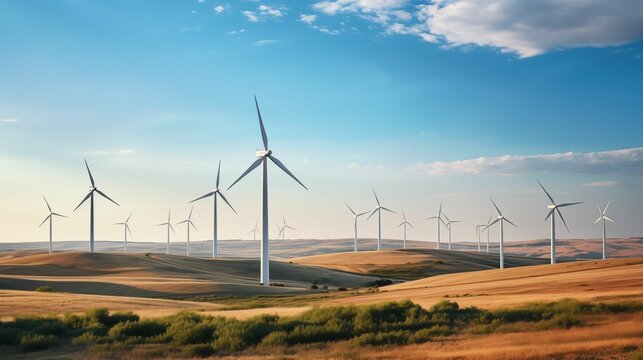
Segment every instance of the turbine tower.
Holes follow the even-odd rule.
[[[403,222],[399,224],[397,228],[404,226],[403,227],[403,249],[406,249],[406,243],[407,225],[414,229],[415,229],[413,225],[409,222],[406,219],[404,211],[402,209]]]
[[[96,187],[93,177],[89,168],[86,160],[84,160],[88,173],[90,180],[91,185],[90,189],[88,193],[85,197],[74,210],[75,211],[88,199],[90,199],[90,230],[89,253],[94,253],[94,193],[97,193],[118,206],[121,206]]]
[[[187,224],[187,237],[186,252],[186,256],[190,257],[190,225],[195,229],[193,230],[198,231],[195,226],[191,219],[192,214],[193,210],[193,206],[190,210],[188,218],[184,220],[177,223],[176,225],[182,224],[185,223]]]
[[[610,204],[610,202],[608,202],[604,210],[601,210],[600,204],[597,202],[598,211],[600,216],[599,217],[595,222],[595,224],[602,220],[602,256],[603,260],[607,260],[606,247],[607,246],[606,239],[606,221],[615,222],[606,216],[606,212]]]
[[[255,227],[248,233],[253,233],[253,240],[257,241],[256,240],[256,235],[259,231],[257,227],[258,227],[258,223],[256,221]]]
[[[285,240],[285,229],[287,228],[292,230],[296,230],[296,229],[288,225],[287,224],[284,215],[282,215],[283,222],[282,233],[282,240]]]
[[[194,200],[190,201],[191,204],[199,200],[213,196],[213,237],[212,258],[218,258],[218,233],[217,228],[218,224],[217,209],[217,196],[221,196],[222,200],[230,207],[235,214],[237,214],[236,210],[232,207],[219,188],[220,178],[220,171],[221,161],[219,161],[215,186],[212,191]]]
[[[444,225],[444,222],[442,218],[442,203],[440,203],[439,211],[437,215],[435,216],[429,217],[425,219],[427,220],[436,219],[437,225],[437,237],[436,248],[440,250],[440,225],[441,221]]]
[[[561,213],[560,208],[579,204],[583,202],[566,203],[560,204],[556,204],[553,198],[547,191],[541,183],[537,180],[538,183],[544,192],[551,202],[552,203],[546,207],[550,210],[546,216],[545,221],[551,217],[551,264],[556,264],[556,248],[555,217],[556,211],[566,228],[569,233],[569,229]]]
[[[129,232],[131,236],[131,231],[129,227],[128,222],[131,217],[133,213],[130,213],[130,214],[125,221],[126,222],[116,223],[113,225],[123,225],[124,227],[124,245],[123,252],[126,253],[127,251],[127,236],[128,232]]]
[[[167,222],[156,225],[159,226],[167,226],[167,240],[166,251],[166,255],[170,254],[169,250],[170,238],[170,229],[176,236],[176,234],[171,224],[171,209],[170,211],[169,209],[168,214]]]
[[[492,218],[493,220],[493,215],[491,215],[487,222],[486,227],[481,230],[481,232],[486,231],[487,236],[486,237],[486,253],[489,253],[490,251],[490,236],[489,231],[490,233],[489,226],[491,223]]]
[[[481,241],[480,237],[482,230],[481,232],[481,228],[487,227],[488,223],[486,224],[476,225],[475,227],[476,231],[477,241],[477,252],[481,252]]]
[[[500,265],[500,269],[504,269],[504,222],[507,222],[515,227],[518,227],[512,222],[503,216],[500,210],[493,200],[490,197],[490,199],[496,210],[499,216],[492,222],[488,225],[486,227],[487,230],[493,225],[498,222],[500,222],[500,249],[499,253]]]
[[[233,184],[228,187],[228,190],[249,173],[262,164],[262,232],[261,253],[260,276],[260,283],[265,286],[269,286],[269,227],[268,204],[268,159],[272,160],[271,161],[303,187],[308,190],[285,166],[282,162],[272,155],[272,151],[268,149],[268,140],[257,101],[256,96],[254,97],[263,143],[263,150],[257,151],[256,155],[258,158]]]
[[[369,212],[356,213],[349,205],[345,203],[346,206],[352,214],[354,219],[354,252],[358,252],[357,248],[358,228],[358,218],[368,213]]]
[[[381,211],[382,209],[388,211],[392,213],[396,213],[395,212],[382,206],[381,205],[377,196],[374,189],[373,188],[373,193],[375,197],[377,204],[377,206],[373,211],[368,217],[367,220],[371,218],[377,211],[378,215],[378,230],[377,247],[377,251],[381,250]]]
[[[64,217],[66,218],[68,216],[63,215],[53,212],[49,204],[44,196],[43,197],[43,198],[49,211],[49,214],[38,227],[42,227],[43,224],[49,220],[49,248],[48,250],[50,254],[52,253],[53,229],[53,216]]]
[[[451,225],[454,223],[458,223],[462,221],[455,220],[451,220],[447,217],[445,213],[443,213],[444,216],[447,221],[448,222],[444,225],[447,227],[448,231],[448,249],[450,252],[451,248]]]

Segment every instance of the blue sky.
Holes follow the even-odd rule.
[[[63,213],[70,214],[89,186],[81,159],[87,158],[101,188],[122,204],[120,208],[98,201],[98,239],[120,238],[120,230],[110,225],[133,211],[134,240],[163,240],[162,231],[154,227],[171,207],[179,218],[189,212],[188,201],[211,188],[218,159],[223,159],[223,184],[230,184],[250,163],[261,142],[251,95],[258,95],[273,151],[311,190],[307,193],[275,168],[271,170],[271,211],[275,221],[283,212],[298,231],[293,236],[323,238],[351,236],[351,222],[342,202],[364,210],[373,207],[372,186],[391,209],[404,209],[417,228],[409,237],[433,241],[433,226],[423,220],[444,200],[446,213],[466,222],[453,234],[457,240],[470,240],[474,224],[486,221],[490,213],[489,195],[521,226],[507,234],[508,240],[548,237],[544,194],[537,192],[537,177],[564,201],[586,201],[567,212],[572,232],[562,237],[598,237],[600,228],[593,225],[596,201],[613,200],[614,236],[640,236],[643,228],[639,221],[643,199],[643,120],[643,6],[627,1],[542,2],[538,5],[516,0],[405,1],[401,0],[267,1],[27,1],[0,0],[0,196],[0,242],[46,239],[46,231],[35,227],[47,213],[40,195],[46,195]],[[257,173],[230,191],[228,198],[240,211],[239,217],[222,210],[222,238],[245,238],[259,216],[259,177]],[[81,208],[68,220],[60,221],[58,238],[85,239],[87,209]],[[209,203],[194,208],[199,238],[211,238]],[[401,236],[395,227],[401,220],[394,215],[385,218],[385,237]],[[375,222],[362,224],[364,236],[375,236]]]

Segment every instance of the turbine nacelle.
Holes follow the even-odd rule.
[[[557,205],[555,205],[551,204],[553,205],[548,205],[547,208],[549,209],[553,209],[557,208]]]
[[[270,156],[272,153],[272,151],[270,150],[257,150],[256,153],[256,157],[258,158]]]

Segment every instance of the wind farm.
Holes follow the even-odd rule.
[[[30,2],[0,2],[1,23],[0,103],[0,357],[11,359],[512,359],[643,359],[643,143],[642,4],[629,1],[548,2],[537,6],[511,0],[379,1],[340,0],[211,2],[201,1],[116,3],[44,0],[36,6]]]

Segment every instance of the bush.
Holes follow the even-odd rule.
[[[35,291],[40,292],[54,292],[54,291],[53,287],[49,286],[40,286],[35,289]]]
[[[281,283],[273,282],[275,283],[271,283],[268,285],[275,287],[282,287],[286,286],[282,283]]]
[[[378,279],[376,280],[369,285],[371,286],[378,287],[390,285],[394,282],[393,281],[389,279]]]
[[[108,309],[104,308],[94,308],[88,309],[85,313],[86,322],[99,324],[106,325],[110,325],[109,313]]]
[[[337,288],[337,291],[344,292],[342,291],[346,291],[349,290],[345,287],[341,287]]]
[[[37,351],[45,349],[55,344],[58,340],[55,336],[51,335],[27,334],[21,337],[19,345],[23,351]]]
[[[193,344],[182,347],[182,353],[187,357],[208,357],[213,353],[213,349],[212,345],[208,344]]]
[[[266,346],[286,345],[288,341],[288,333],[284,331],[276,331],[269,334],[265,337],[262,340],[260,344]]]
[[[119,323],[113,326],[108,332],[108,336],[116,340],[124,340],[131,337],[137,337],[146,338],[156,336],[162,334],[166,331],[166,326],[154,320],[147,320],[143,321],[128,321]]]
[[[312,290],[316,290],[318,289],[318,285],[314,283],[312,285],[311,283],[310,289]]]

